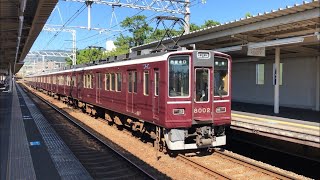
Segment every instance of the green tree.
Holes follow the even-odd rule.
[[[117,48],[112,51],[106,52],[106,56],[108,57],[113,56],[117,56],[123,54],[127,54],[129,51],[129,47],[130,49],[129,44],[131,44],[133,42],[133,38],[132,38],[128,36],[123,36],[123,34],[120,34],[120,36],[116,38],[116,42],[115,40],[114,43],[116,47]]]
[[[200,29],[202,28],[194,23],[190,23],[190,32],[195,31]]]
[[[104,52],[101,48],[95,48],[89,47],[89,48],[77,51],[77,55],[76,64],[81,64],[86,63],[97,60],[105,58],[106,56]],[[72,60],[70,58],[66,58],[66,62],[68,65],[72,65]]]
[[[212,20],[206,20],[205,23],[200,27],[203,28],[210,27],[220,25],[220,22]]]
[[[246,18],[253,17],[253,15],[249,12],[248,11],[245,15]]]
[[[142,45],[147,38],[150,33],[151,31],[152,33],[153,28],[148,25],[146,21],[146,16],[142,15],[136,15],[138,16],[128,17],[124,20],[121,23],[121,27],[124,28],[129,29],[129,30],[132,34],[133,42],[134,46]]]

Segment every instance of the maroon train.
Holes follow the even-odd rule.
[[[92,114],[101,115],[108,121],[121,125],[127,126],[142,133],[147,133],[160,144],[165,145],[171,150],[195,149],[209,147],[226,145],[225,127],[231,124],[231,56],[214,51],[192,50],[183,50],[181,51],[167,52],[138,56],[129,60],[122,60],[56,72],[30,76],[25,79],[30,86],[46,92],[51,95],[75,105]]]

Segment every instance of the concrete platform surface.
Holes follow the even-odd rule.
[[[93,179],[78,160],[56,133],[32,101],[18,85],[14,84],[11,94],[2,92],[0,94],[0,163],[1,167],[0,174],[0,179]]]
[[[320,112],[299,109],[289,108],[282,108],[282,114],[280,108],[280,114],[273,114],[271,106],[261,105],[256,105],[243,103],[239,103],[235,102],[232,106],[232,123],[231,128],[243,131],[249,132],[283,140],[306,145],[318,148],[320,148]]]

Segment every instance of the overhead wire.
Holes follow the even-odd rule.
[[[130,30],[128,29],[123,31],[122,31],[115,34],[112,34],[102,40],[99,41],[92,44],[93,45],[99,44],[106,41],[108,39],[124,33]],[[97,36],[101,34],[101,33],[100,34],[99,32],[95,34],[76,41],[78,42],[76,43],[90,39]],[[156,12],[150,16],[147,17],[148,20],[149,18],[148,24],[153,20],[153,16],[161,12]],[[197,1],[197,0],[194,0],[190,2],[190,7],[196,6],[197,5],[201,3],[202,2],[198,0],[198,1],[198,2],[194,4],[191,4],[196,1]],[[110,27],[110,29],[118,26],[122,23],[121,22],[114,25],[115,26]],[[139,12],[133,15],[134,16],[138,15],[139,14],[145,10],[140,10]],[[160,15],[166,14],[166,13],[167,12],[163,13]],[[93,39],[94,40],[99,38],[97,38]],[[91,41],[92,41],[92,40],[88,40]]]
[[[111,37],[114,36],[122,34],[124,32],[126,32],[130,30],[128,29],[126,30],[125,30],[116,34],[113,34],[104,39],[94,43],[95,44],[91,44],[94,45],[99,44],[105,41]],[[156,12],[150,16],[149,15],[147,19],[150,18],[148,22],[147,23],[147,24],[151,23],[152,19],[153,21],[153,16],[161,12]],[[197,5],[201,3],[202,2],[198,0],[198,1],[198,2],[194,4],[191,4],[196,1],[197,1],[197,0],[194,0],[190,2],[190,7],[196,6]],[[166,14],[166,12],[165,12],[160,15],[162,15]],[[138,14],[143,11],[142,9]],[[133,16],[135,16],[134,14]],[[119,22],[118,24],[120,24]]]
[[[46,45],[46,48],[50,45],[53,40],[61,33],[64,28],[68,25],[77,17],[85,10],[85,4],[79,8],[70,18],[66,21],[60,29],[60,31],[57,31],[54,35],[49,41]]]
[[[112,34],[109,36],[105,38],[104,39],[94,43],[95,44],[91,44],[94,45],[99,44],[103,42],[112,37],[116,37],[114,36],[119,35],[130,30],[131,29],[127,29],[125,30],[124,30],[120,32],[119,32],[116,34]],[[152,23],[150,22],[154,19],[153,18],[154,15],[159,13],[160,12],[156,12],[151,15],[146,18],[150,20],[147,22],[147,24]],[[143,11],[145,10],[140,10],[139,12],[133,15],[134,16],[135,16],[139,14]],[[166,13],[162,13],[162,15],[164,14]],[[112,27],[112,28],[116,26],[116,25]],[[118,23],[119,24],[122,22]]]

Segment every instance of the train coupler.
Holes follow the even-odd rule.
[[[215,134],[211,131],[213,131],[211,127],[205,126],[204,127],[200,127],[196,129],[197,136],[196,137],[196,142],[197,146],[204,146],[211,145],[215,140],[214,136],[212,135]]]

